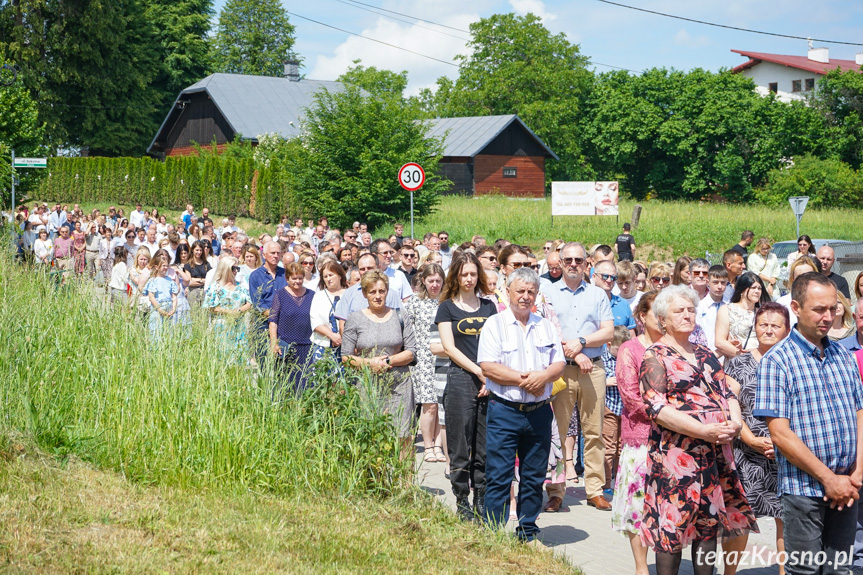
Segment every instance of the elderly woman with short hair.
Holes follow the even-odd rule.
[[[351,313],[344,325],[342,341],[342,362],[354,368],[368,368],[375,376],[373,383],[382,393],[383,412],[392,414],[399,436],[402,440],[403,457],[410,456],[414,433],[413,416],[415,406],[413,389],[408,366],[416,359],[416,347],[412,317],[387,306],[386,301],[389,285],[388,277],[378,269],[364,273],[361,282],[362,293],[368,302],[368,307]]]
[[[657,575],[674,575],[678,573],[684,547],[691,544],[694,575],[713,574],[713,562],[706,561],[706,554],[716,550],[717,537],[736,537],[758,529],[755,517],[747,501],[734,463],[731,442],[741,432],[742,420],[740,406],[715,355],[708,348],[688,341],[694,327],[698,300],[694,291],[684,286],[671,286],[662,290],[654,301],[653,310],[664,335],[645,352],[639,372],[639,383],[652,425],[648,445],[649,456],[643,521],[640,532],[642,542],[656,551]]]

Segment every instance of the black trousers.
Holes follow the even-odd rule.
[[[453,492],[456,497],[468,497],[471,487],[484,491],[485,487],[486,443],[486,420],[489,397],[477,398],[482,382],[475,376],[456,365],[450,365],[447,375],[447,382],[443,397],[443,403],[446,416],[446,438],[451,470],[450,475]]]

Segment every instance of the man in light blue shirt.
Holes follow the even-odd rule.
[[[67,216],[66,212],[62,210],[60,204],[55,204],[54,209],[48,217],[47,229],[49,233],[49,236],[52,240],[56,238],[60,227],[67,222]]]
[[[536,520],[542,508],[542,491],[547,469],[551,438],[552,411],[549,407],[552,384],[562,373],[565,365],[562,346],[550,321],[530,311],[535,303],[539,288],[539,277],[532,269],[521,267],[510,274],[506,281],[510,304],[508,309],[487,319],[480,335],[477,362],[482,369],[489,397],[486,439],[486,486],[484,514],[492,525],[501,527],[506,524],[516,456],[519,462],[519,492],[516,512],[520,519],[515,535],[522,541],[529,542],[537,538],[539,531]]]
[[[584,281],[587,259],[584,247],[576,242],[569,242],[561,249],[562,280],[550,285],[543,286],[543,293],[556,311],[561,327],[563,350],[567,363],[563,376],[567,387],[555,396],[553,404],[561,439],[565,438],[574,407],[579,409],[584,442],[585,486],[588,504],[600,510],[611,511],[611,504],[602,496],[605,482],[604,459],[605,447],[601,436],[605,396],[606,379],[601,354],[604,345],[613,338],[614,319],[608,296],[603,290]],[[565,491],[565,484],[555,484],[557,491],[549,490],[550,497],[545,509],[549,511],[559,511]]]
[[[339,327],[339,332],[343,334],[344,324],[351,313],[368,307],[368,302],[363,294],[361,290],[361,281],[346,289],[335,308],[334,314],[338,321]],[[379,269],[378,260],[378,256],[371,254],[365,254],[359,258],[357,264],[361,275],[372,270]],[[387,294],[386,305],[393,309],[401,309],[401,302],[398,293],[390,284]]]

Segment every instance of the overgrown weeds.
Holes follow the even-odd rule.
[[[412,464],[399,458],[399,444],[390,416],[379,413],[358,388],[371,385],[367,379],[348,380],[334,363],[320,362],[310,377],[315,386],[301,396],[290,393],[275,393],[280,375],[269,365],[263,370],[227,361],[204,317],[194,317],[190,326],[169,328],[160,340],[153,339],[144,322],[121,308],[110,308],[87,280],[59,289],[45,274],[21,268],[5,256],[0,265],[0,374],[0,428],[26,431],[40,447],[58,455],[73,453],[85,460],[118,471],[137,482],[187,487],[240,489],[273,494],[312,493],[339,493],[345,496],[388,497],[410,485]]]

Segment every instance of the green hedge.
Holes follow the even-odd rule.
[[[168,157],[164,162],[145,157],[141,158],[50,158],[48,162],[48,176],[41,181],[38,196],[47,200],[61,200],[65,202],[101,202],[127,204],[131,205],[139,202],[145,205],[177,210],[183,210],[188,202],[196,206],[206,206],[215,213],[249,216],[264,220],[276,220],[283,214],[294,214],[295,205],[290,200],[290,193],[278,165],[256,168],[254,159],[249,158],[209,156]],[[252,200],[256,183],[258,189]]]

